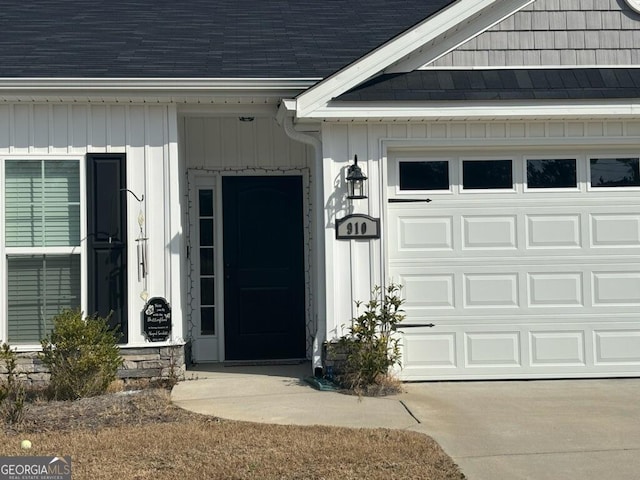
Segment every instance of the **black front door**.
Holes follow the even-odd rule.
[[[279,176],[267,177],[240,176],[236,177],[223,177],[223,224],[225,360],[289,359],[305,357],[305,333],[304,248],[302,202],[302,178],[298,176]]]

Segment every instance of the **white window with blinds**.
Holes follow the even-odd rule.
[[[51,331],[53,317],[63,309],[81,307],[83,295],[83,250],[81,245],[84,231],[83,197],[83,165],[79,158],[40,157],[36,158],[2,158],[2,191],[0,201],[3,207],[2,228],[2,273],[6,281],[2,294],[4,298],[3,339],[12,344],[38,345],[43,337]]]

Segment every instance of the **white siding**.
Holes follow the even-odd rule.
[[[170,210],[170,205],[181,206],[177,176],[171,185],[169,172],[177,161],[177,114],[174,106],[67,104],[0,104],[0,154],[21,155],[84,155],[88,153],[126,153],[127,187],[139,196],[144,195],[145,225],[148,242],[148,258],[152,259],[146,284],[138,281],[136,266],[136,242],[139,230],[138,221],[139,205],[132,196],[128,195],[128,247],[129,269],[128,273],[129,341],[130,345],[144,345],[139,314],[144,304],[139,294],[146,288],[150,296],[164,296],[172,305],[174,315],[173,340],[182,338],[181,294],[179,264],[175,259],[181,253],[178,246],[181,241],[180,218],[176,209]]]
[[[510,66],[577,65],[635,65],[640,63],[640,14],[636,13],[621,0],[538,0],[531,5],[501,22],[489,30],[472,39],[427,67]]]
[[[238,117],[188,117],[183,119],[182,142],[188,169],[222,170],[227,168],[237,170],[255,168],[301,168],[311,166],[314,158],[312,150],[304,144],[290,140],[273,117],[256,117],[253,121],[247,122],[240,121]]]

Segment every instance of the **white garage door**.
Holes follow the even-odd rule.
[[[403,378],[409,380],[481,378],[536,378],[618,376],[640,375],[640,176],[638,156],[627,152],[620,154],[542,155],[536,154],[468,156],[400,154],[390,157],[386,238],[388,271],[392,279],[404,286],[406,325],[436,324],[433,328],[421,326],[403,328]]]

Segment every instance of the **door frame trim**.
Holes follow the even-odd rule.
[[[215,243],[218,247],[215,252],[215,284],[216,295],[215,328],[217,345],[215,359],[201,360],[197,358],[198,345],[192,345],[194,363],[212,363],[225,361],[224,328],[224,282],[217,279],[223,279],[223,232],[222,177],[229,176],[300,176],[302,180],[302,196],[304,252],[305,349],[307,358],[310,358],[314,333],[312,297],[312,255],[311,246],[312,212],[310,178],[310,168],[286,167],[257,167],[253,168],[228,168],[212,169],[192,168],[187,170],[187,184],[189,206],[186,210],[187,236],[187,245],[190,252],[187,270],[187,303],[189,307],[186,312],[187,318],[187,339],[194,343],[199,340],[197,333],[199,322],[198,312],[200,303],[197,284],[199,262],[195,255],[199,244],[196,226],[197,216],[197,188],[212,184],[214,191],[214,213]]]

